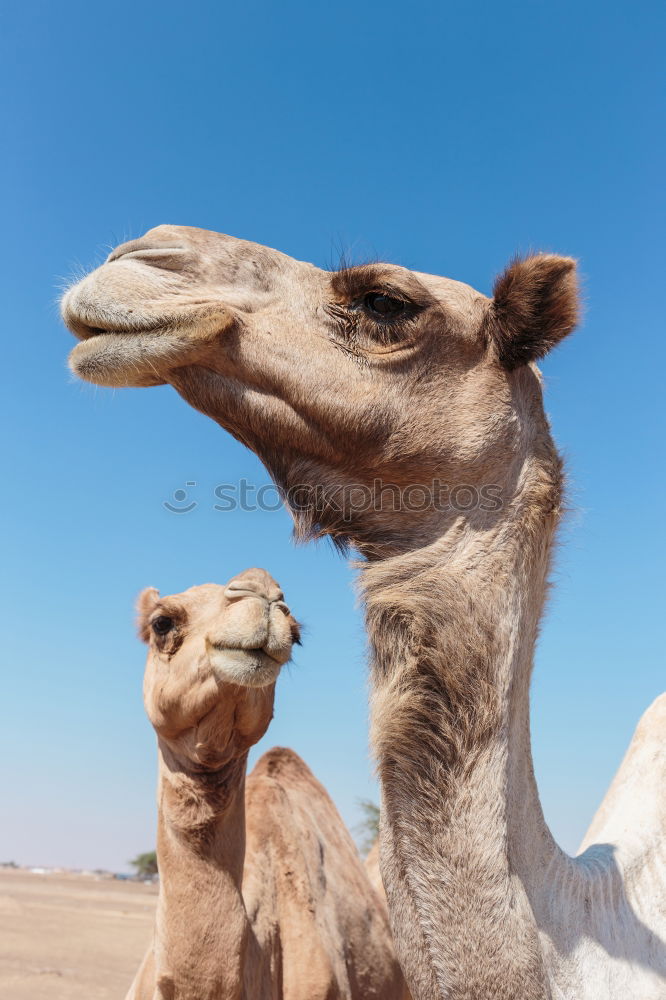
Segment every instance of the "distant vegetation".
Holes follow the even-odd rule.
[[[150,877],[156,875],[158,871],[157,858],[155,850],[138,855],[135,859],[128,862],[136,869],[136,874],[140,877]]]
[[[372,800],[362,799],[357,801],[363,817],[361,821],[354,827],[354,831],[359,835],[359,849],[363,855],[367,855],[372,847],[378,836],[379,832],[380,809]]]

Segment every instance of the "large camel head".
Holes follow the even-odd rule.
[[[215,768],[240,756],[263,736],[272,716],[275,682],[282,666],[290,659],[293,643],[299,641],[299,627],[286,605],[278,584],[262,569],[250,569],[233,578],[226,586],[210,584],[194,587],[178,595],[163,597],[152,587],[143,591],[138,600],[139,633],[149,647],[144,681],[144,700],[147,713],[159,737],[168,744],[178,758],[197,768]]]
[[[431,538],[443,510],[478,508],[483,517],[482,492],[518,475],[527,426],[545,430],[538,373],[532,364],[574,328],[577,311],[575,264],[570,258],[542,254],[513,262],[496,283],[492,300],[461,282],[382,263],[326,271],[262,246],[205,230],[162,225],[117,248],[103,265],[68,291],[61,304],[64,320],[81,342],[71,353],[70,366],[79,377],[103,386],[147,386],[170,382],[188,402],[214,419],[257,453],[286,495],[302,535],[323,533],[356,542],[368,554]]]

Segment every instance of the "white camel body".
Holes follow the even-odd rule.
[[[590,871],[590,891],[581,897],[580,887],[572,892],[568,919],[546,922],[540,936],[558,988],[552,994],[557,998],[579,997],[583,1000],[598,1000],[600,983],[606,983],[607,996],[662,1000],[666,995],[666,815],[666,695],[661,695],[643,715],[624,759],[583,841],[575,864]],[[547,913],[549,902],[545,893],[542,912]]]
[[[575,262],[555,255],[537,255],[511,263],[488,298],[463,283],[382,263],[328,272],[244,240],[187,227],[163,226],[114,251],[107,262],[70,290],[63,300],[63,317],[80,341],[69,361],[79,377],[106,386],[171,384],[189,402],[253,449],[285,492],[300,538],[327,535],[363,556],[360,583],[371,650],[372,743],[382,786],[381,867],[398,955],[415,1000],[650,1000],[665,996],[663,707],[651,709],[590,832],[596,846],[574,861],[557,848],[544,822],[534,777],[530,747],[529,682],[562,499],[562,468],[546,419],[536,361],[573,329],[577,318]],[[405,503],[406,495],[417,488],[423,501]]]

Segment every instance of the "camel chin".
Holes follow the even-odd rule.
[[[258,688],[265,687],[275,682],[283,664],[261,649],[246,649],[224,648],[209,646],[209,657],[211,665],[219,681],[226,683],[234,683],[241,686]]]
[[[98,334],[79,343],[70,353],[68,361],[70,369],[74,374],[83,380],[102,387],[119,388],[139,388],[165,384],[166,380],[159,372],[159,366],[168,358],[173,366],[174,357],[167,344],[161,344],[159,334],[151,333],[152,342],[148,340],[148,335],[109,332]]]

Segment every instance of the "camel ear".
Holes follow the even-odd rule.
[[[148,625],[149,618],[156,605],[159,598],[159,591],[153,587],[147,587],[139,595],[136,601],[137,625],[137,631],[140,639],[144,642],[148,642],[150,635],[150,631]]]
[[[577,322],[579,309],[576,270],[576,262],[571,258],[548,254],[539,254],[513,261],[495,283],[490,321],[501,364],[510,370],[542,357],[573,330]]]

